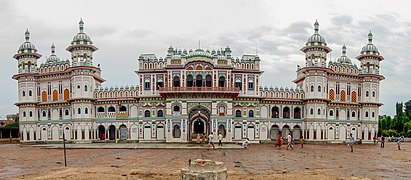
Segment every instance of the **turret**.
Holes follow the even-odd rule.
[[[37,53],[37,50],[34,45],[30,41],[30,34],[28,30],[28,28],[25,33],[25,41],[19,48],[17,52],[13,57],[14,58],[19,61],[18,62],[18,72],[19,74],[26,73],[37,73],[37,61],[41,56],[41,55]]]
[[[319,33],[319,23],[316,21],[314,25],[314,34],[310,37],[309,37],[305,46],[300,50],[305,53],[306,65],[306,67],[314,67],[312,66],[321,67],[326,67],[327,54],[332,51],[331,50],[327,45],[326,41],[325,40]]]
[[[93,52],[99,49],[93,45],[93,43],[90,37],[84,33],[84,23],[81,18],[79,25],[79,32],[73,39],[70,46],[65,50],[69,51],[71,53],[72,65],[73,66],[92,66]]]
[[[368,44],[363,47],[359,56],[357,56],[357,59],[361,62],[360,71],[363,74],[379,74],[379,70],[380,66],[379,63],[384,59],[380,54],[377,47],[372,43],[373,34],[370,32],[368,35]]]

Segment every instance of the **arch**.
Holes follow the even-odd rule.
[[[134,124],[130,126],[131,131],[130,134],[130,139],[133,140],[137,140],[138,138],[138,126],[135,124]],[[134,106],[133,105],[131,109],[134,109],[132,108],[136,106]]]
[[[53,126],[52,129],[51,133],[52,139],[53,140],[59,140],[59,131],[60,133],[59,128],[58,126]]]
[[[310,90],[310,92],[314,92],[314,87],[315,86],[311,85]]]
[[[357,98],[357,94],[354,90],[351,94],[351,102],[356,102]]]
[[[29,90],[29,94],[28,92],[29,96],[32,96],[32,90]]]
[[[187,76],[186,82],[187,80],[186,84],[188,84],[185,86],[189,87],[193,87],[194,85],[193,76],[190,74],[188,75]]]
[[[335,94],[334,89],[330,89],[329,92],[329,99],[333,101],[335,98]]]
[[[277,125],[272,125],[270,129],[270,136],[271,140],[277,140],[279,133],[279,126]]]
[[[319,89],[316,91],[321,92],[321,86],[319,84],[317,89]]]
[[[111,106],[108,108],[108,112],[115,112],[115,110],[116,112],[115,107]]]
[[[330,126],[328,129],[327,135],[328,133],[327,138],[329,140],[334,140],[335,138],[335,131],[333,126]]]
[[[355,110],[353,110],[351,116],[352,117],[356,117],[356,113]]]
[[[376,92],[374,91],[372,91],[372,97],[376,97]]]
[[[249,110],[249,114],[248,112],[249,116],[250,117],[254,117],[254,111],[253,110]]]
[[[342,102],[346,101],[346,91],[345,90],[341,90],[340,97],[340,101],[344,101]]]
[[[290,118],[290,108],[287,106],[283,108],[283,118]]]
[[[69,98],[69,90],[67,89],[65,89],[63,95],[64,93],[64,100],[68,100]]]
[[[224,139],[226,136],[226,130],[224,125],[222,124],[221,123],[218,127],[218,136],[220,133],[223,137]]]
[[[226,84],[225,79],[223,76],[222,76],[220,76],[219,81],[219,87],[225,87],[225,82]]]
[[[302,137],[301,129],[299,125],[295,125],[293,128],[292,133],[292,138],[298,140]]]
[[[86,106],[85,110],[85,114],[88,114],[88,108]]]
[[[196,66],[196,70],[203,70],[203,67],[199,64]]]
[[[195,79],[196,87],[202,87],[203,85],[203,78],[201,74],[197,74],[199,75],[196,75],[196,81]]]
[[[131,106],[130,109],[130,117],[137,117],[138,115],[138,110],[137,106],[133,105],[135,106]]]
[[[260,130],[259,134],[260,140],[267,140],[268,138],[268,126],[264,124],[260,126],[259,129]]]
[[[164,117],[163,110],[158,110],[157,113],[157,117]]]
[[[116,127],[114,125],[110,125],[109,128],[109,140],[115,140],[116,138]]]
[[[165,130],[164,126],[165,128],[164,124],[160,123],[156,125],[157,134],[156,132],[157,138],[159,140],[164,140],[165,138]]]
[[[76,114],[81,114],[81,108],[78,108],[78,113]]]
[[[46,111],[43,111],[42,114],[43,117],[46,117]]]
[[[301,119],[301,108],[299,107],[295,107],[294,110],[294,119]]]
[[[29,117],[32,117],[33,115],[32,111],[29,111]]]
[[[210,66],[206,66],[205,70],[212,70]]]
[[[317,115],[321,115],[321,110],[322,109],[318,108],[317,113]]]
[[[272,112],[271,117],[274,118],[279,118],[279,107],[275,106],[273,107],[272,108]]]
[[[247,137],[251,140],[255,139],[255,128],[254,124],[251,124],[251,123],[247,125]]]
[[[44,91],[42,93],[42,102],[47,102],[47,93],[48,92]]]
[[[310,110],[310,115],[313,115],[314,113],[314,111],[312,107]]]
[[[288,125],[284,125],[282,128],[282,137],[287,137],[290,132],[290,127]]]
[[[366,97],[369,97],[369,91],[366,91]]]
[[[86,84],[84,87],[84,91],[88,91],[88,86]]]
[[[342,140],[346,140],[347,136],[347,131],[345,126],[340,126],[339,129],[340,130],[339,133],[339,139]]]
[[[188,70],[193,70],[193,67],[192,66],[188,66],[187,69]]]
[[[206,77],[206,87],[212,87],[212,76],[209,74],[207,74]]]
[[[369,117],[368,111],[365,112],[365,117]]]
[[[234,138],[237,140],[241,140],[242,138],[242,125],[238,123],[236,125],[235,123],[234,130]]]
[[[69,110],[67,108],[65,111],[65,116],[68,116],[69,114]]]
[[[104,107],[101,107],[101,106],[97,108],[97,112],[105,112],[105,111]]]
[[[151,115],[150,110],[145,110],[144,113],[144,117],[150,117]]]
[[[48,132],[47,127],[42,127],[41,130],[41,135],[40,139],[44,141],[47,141],[48,139]]]
[[[236,117],[242,117],[242,115],[241,110],[237,109],[235,115],[236,113]]]
[[[268,108],[265,106],[261,106],[260,111],[261,117],[264,118],[268,118]]]
[[[119,129],[120,133],[120,140],[127,140],[128,132],[127,126],[125,124],[121,124],[123,125],[120,125]]]
[[[121,112],[126,112],[127,111],[127,107],[123,105],[119,108],[120,113]]]
[[[177,124],[173,126],[173,128],[172,132],[173,138],[180,138],[181,136],[181,130],[180,125],[177,125]]]
[[[180,106],[176,105],[173,107],[173,111],[176,112],[180,112]]]
[[[180,78],[178,76],[174,76],[173,81],[173,87],[180,87]]]
[[[332,109],[329,111],[329,115],[330,117],[334,116],[334,113]]]

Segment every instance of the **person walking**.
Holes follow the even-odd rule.
[[[381,148],[384,148],[385,140],[385,138],[382,134],[381,139]]]
[[[294,149],[292,145],[293,141],[292,143],[292,137],[290,131],[287,137],[287,140],[288,144],[286,149],[288,150],[289,146],[292,150]]]
[[[245,138],[247,139],[242,143],[243,148],[246,149],[247,149],[250,142],[249,143],[249,138]]]
[[[376,144],[376,140],[377,140],[376,136],[373,137],[374,147]]]
[[[353,145],[355,141],[354,136],[353,138],[352,133],[350,133],[350,139],[349,144],[351,151],[352,153],[353,151]]]
[[[399,137],[398,136],[397,141],[398,150],[401,150],[400,146],[401,144],[401,137]]]
[[[278,134],[278,137],[276,147],[279,147],[277,148],[281,149],[282,139],[282,138],[281,134]]]
[[[305,140],[303,136],[300,138],[301,149],[302,148],[303,148]]]
[[[222,142],[223,136],[221,133],[219,133],[218,138],[218,146],[223,146]]]
[[[212,131],[208,137],[208,141],[207,150],[209,150],[209,147],[212,146],[215,151],[215,146],[213,142],[214,137]]]

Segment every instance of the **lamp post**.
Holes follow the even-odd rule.
[[[66,142],[65,135],[65,131],[63,128],[63,142],[64,156],[64,163],[66,168],[67,164],[66,153],[66,149],[65,140]]]

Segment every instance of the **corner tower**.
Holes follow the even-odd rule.
[[[325,40],[319,33],[319,24],[317,20],[314,24],[314,34],[310,37],[308,38],[307,42],[303,48],[300,50],[305,53],[306,67],[310,67],[314,66],[321,67],[326,67],[327,54],[332,51],[331,50],[327,45],[326,41]]]
[[[28,73],[37,73],[37,61],[41,56],[37,51],[36,47],[30,41],[30,32],[29,34],[28,28],[25,33],[25,41],[19,48],[17,52],[13,57],[14,58],[19,61],[18,62],[18,72],[19,74]]]
[[[81,18],[79,25],[79,31],[77,35],[75,35],[71,43],[71,44],[66,50],[70,52],[72,61],[72,66],[92,66],[93,52],[99,49],[93,45],[93,43],[88,35],[84,33],[84,23]]]

